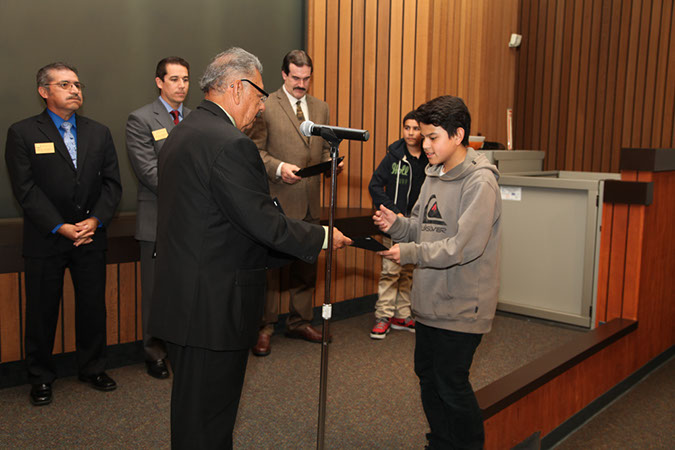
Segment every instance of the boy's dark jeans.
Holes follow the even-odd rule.
[[[462,333],[426,326],[416,322],[415,371],[420,380],[421,396],[423,406],[431,431],[427,436],[430,449],[482,449],[484,442],[484,433],[481,412],[469,380],[469,371],[474,353],[482,338],[481,334]]]

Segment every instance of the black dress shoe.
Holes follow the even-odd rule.
[[[116,389],[116,385],[115,381],[108,376],[105,372],[100,372],[102,373],[91,375],[79,375],[79,380],[83,382],[90,383],[94,389],[105,391],[111,391]]]
[[[158,379],[165,379],[170,376],[169,371],[164,360],[161,359],[156,361],[146,361],[147,373],[151,376]]]
[[[46,405],[52,403],[52,391],[50,383],[42,383],[40,384],[33,384],[31,388],[30,395],[30,400],[33,405],[38,406]]]

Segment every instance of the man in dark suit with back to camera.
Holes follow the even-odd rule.
[[[126,146],[131,165],[138,180],[137,209],[135,238],[139,241],[141,256],[142,317],[143,341],[148,375],[161,379],[170,377],[165,361],[167,353],[164,342],[152,336],[147,332],[150,305],[153,293],[154,275],[154,261],[153,256],[157,223],[157,170],[159,153],[170,132],[191,111],[183,105],[189,89],[189,63],[180,57],[167,57],[157,63],[155,83],[159,91],[159,96],[155,101],[140,108],[129,115],[126,127]]]
[[[279,200],[284,211],[289,217],[315,224],[319,223],[321,211],[320,198],[321,176],[302,178],[295,174],[299,169],[330,160],[330,145],[319,136],[306,137],[299,131],[300,124],[307,119],[319,124],[329,124],[329,106],[324,102],[307,94],[313,69],[312,60],[304,50],[292,50],[283,58],[281,74],[283,81],[283,86],[269,96],[265,112],[255,122],[249,134],[259,149],[269,179],[271,195]],[[317,343],[322,341],[322,333],[311,326],[313,315],[313,301],[317,272],[317,264],[296,259],[290,266],[289,309],[287,321],[287,336]],[[251,350],[255,356],[267,356],[271,350],[270,340],[279,312],[278,290],[270,283],[273,289],[269,289],[257,343]],[[279,270],[268,272],[269,281],[279,280]],[[338,170],[342,169],[344,163],[340,163]]]
[[[171,439],[173,448],[231,448],[233,431],[250,347],[255,343],[266,292],[266,268],[295,256],[307,262],[315,262],[321,249],[329,245],[327,228],[286,217],[275,205],[270,196],[265,169],[256,146],[242,131],[250,127],[256,115],[263,111],[267,95],[262,86],[262,66],[255,56],[239,48],[232,48],[216,56],[207,68],[200,84],[206,99],[173,130],[163,147],[159,158],[158,223],[155,291],[150,316],[150,333],[166,342],[174,374],[171,405]],[[350,240],[334,229],[332,246],[337,249],[349,244]]]
[[[35,405],[46,405],[52,402],[52,383],[56,377],[55,368],[51,358],[59,312],[65,268],[70,270],[75,293],[76,347],[79,379],[102,391],[113,391],[117,385],[104,371],[106,363],[105,252],[107,245],[106,231],[120,200],[122,191],[116,153],[109,128],[75,113],[83,104],[83,88],[75,68],[64,63],[54,63],[41,68],[37,74],[37,91],[46,103],[46,109],[40,114],[13,124],[8,131],[5,156],[13,192],[24,213],[23,239],[26,285],[26,314],[25,343],[28,378],[31,385],[30,400]]]

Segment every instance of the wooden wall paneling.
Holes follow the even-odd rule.
[[[596,66],[590,67],[589,62],[590,49],[596,37],[591,34],[592,28],[592,21],[595,2],[587,2],[583,1],[582,20],[579,43],[579,64],[576,71],[579,75],[579,78],[576,95],[576,108],[572,109],[574,116],[573,144],[572,151],[573,152],[572,163],[567,167],[579,171],[583,170],[583,161],[586,127],[588,123],[592,123],[593,118],[591,106],[588,100],[588,86],[592,79],[592,74],[597,68]]]
[[[637,316],[639,299],[639,287],[643,238],[645,205],[629,205],[627,235],[626,244],[625,271],[622,289],[623,298],[622,304],[621,317],[633,320],[638,320]]]
[[[450,47],[448,47],[447,36],[448,30],[447,23],[444,27],[443,21],[447,21],[448,18],[447,13],[443,14],[444,9],[447,9],[447,2],[439,0],[433,2],[432,8],[433,8],[431,27],[433,39],[429,51],[431,56],[429,61],[430,71],[433,75],[430,79],[430,93],[429,98],[433,98],[439,96],[442,90],[441,86],[445,85],[444,78],[446,75],[445,71],[441,69],[444,65],[444,61],[441,61],[442,56],[444,58],[446,53],[450,51]],[[445,48],[446,52],[442,52],[440,48]]]
[[[63,346],[62,352],[70,352],[75,351],[75,302],[74,289],[70,271],[66,269],[64,277],[62,310],[61,312],[63,319]]]
[[[135,281],[135,263],[127,263],[119,264],[119,308],[120,314],[119,318],[120,324],[120,343],[126,343],[136,341],[136,314]]]
[[[106,266],[106,306],[107,326],[106,330],[107,336],[107,345],[119,344],[119,312],[118,265],[116,264],[111,264]]]
[[[389,79],[388,127],[387,141],[387,145],[400,137],[400,132],[399,119],[401,116],[401,100],[403,92],[401,71],[402,73],[402,49],[405,44],[403,40],[403,0],[391,0],[390,22]]]
[[[554,33],[550,34],[553,45],[551,50],[552,56],[550,68],[551,74],[551,86],[549,91],[551,95],[547,96],[550,100],[550,113],[549,120],[544,122],[546,129],[543,134],[548,138],[543,140],[539,149],[544,150],[546,154],[543,166],[544,170],[554,170],[557,159],[558,145],[557,145],[560,127],[560,107],[562,103],[560,96],[562,73],[562,66],[564,34],[565,2],[561,1],[555,1],[555,8],[550,8],[555,17]]]
[[[596,91],[598,90],[600,66],[598,58],[602,39],[601,30],[603,15],[602,2],[598,0],[591,3],[591,12],[589,33],[587,39],[590,44],[585,46],[588,50],[588,57],[586,61],[586,69],[588,73],[587,83],[584,88],[584,93],[580,94],[580,98],[587,99],[585,119],[577,131],[577,147],[580,151],[579,166],[579,170],[588,171],[592,171],[593,155],[594,152],[592,144],[595,133],[602,129],[597,127],[600,122],[596,100]]]
[[[573,91],[571,87],[572,75],[571,66],[573,55],[573,36],[574,30],[573,26],[575,18],[575,2],[571,1],[566,2],[563,37],[564,35],[562,65],[557,69],[562,71],[562,83],[560,97],[560,118],[557,144],[556,161],[553,168],[562,168],[566,167],[565,163],[567,150],[566,146],[568,142],[567,137],[568,122],[569,98]]]
[[[431,74],[429,70],[429,56],[431,44],[430,34],[432,30],[430,15],[431,8],[433,7],[433,1],[420,1],[418,5],[416,18],[417,22],[416,26],[415,45],[415,57],[414,66],[415,70],[414,87],[413,108],[417,108],[423,103],[431,99],[429,95],[430,82]]]
[[[664,106],[663,128],[660,141],[658,147],[665,148],[675,144],[675,6],[671,9],[670,32],[670,39],[668,47],[669,51],[663,54],[668,54],[667,61],[662,62],[667,66],[667,71],[665,87]]]
[[[613,140],[616,114],[615,109],[621,101],[621,97],[617,95],[618,83],[618,65],[621,45],[620,43],[622,15],[622,2],[605,2],[611,5],[610,27],[608,44],[609,48],[607,57],[608,65],[606,81],[606,91],[607,95],[604,99],[604,117],[599,170],[603,172],[607,172],[611,171],[611,165],[613,149]],[[599,147],[595,147],[595,151],[598,152]]]
[[[649,131],[650,141],[649,146],[658,148],[663,146],[661,137],[663,128],[665,101],[665,96],[659,94],[667,92],[665,82],[667,74],[668,60],[672,58],[670,54],[668,45],[672,31],[671,27],[673,10],[673,2],[663,2],[663,8],[658,25],[659,32],[656,35],[656,44],[658,47],[658,59],[653,70],[656,74],[653,89],[648,89],[648,94],[654,98],[654,109],[652,122],[643,122],[643,128]],[[656,15],[656,20],[658,21],[658,15]]]
[[[638,145],[632,145],[635,128],[634,123],[634,109],[636,93],[636,82],[638,69],[638,55],[642,51],[640,39],[640,23],[642,2],[639,0],[633,0],[631,14],[629,39],[627,43],[628,47],[628,61],[626,67],[626,87],[624,93],[624,113],[622,123],[623,125],[622,130],[621,145],[638,147]]]
[[[365,28],[365,0],[354,0],[352,8],[351,67],[351,78],[350,127],[363,128],[363,109],[364,99],[367,94],[364,91],[364,72],[365,68],[364,57],[365,50],[364,46]],[[363,185],[367,185],[369,175],[365,173],[363,168],[365,156],[362,142],[351,142],[349,152],[351,161],[349,165],[349,206],[360,206],[368,203],[369,196],[362,199]],[[347,298],[356,298],[364,295],[364,284],[363,275],[365,267],[365,255],[363,251],[354,251],[354,261],[352,266],[348,267],[347,278],[354,280],[348,283]]]
[[[625,101],[625,92],[627,84],[627,72],[626,68],[628,63],[629,47],[627,44],[630,37],[630,29],[632,4],[621,2],[621,20],[619,28],[619,34],[618,43],[619,47],[618,58],[616,69],[617,79],[615,95],[617,100],[615,106],[614,112],[612,137],[610,149],[610,160],[609,171],[613,172],[618,171],[619,160],[618,155],[622,142],[623,117]]]
[[[325,276],[326,252],[322,251],[318,257],[317,268],[317,277],[315,289],[314,300],[314,306],[319,306],[323,304],[325,300]],[[331,295],[331,303],[333,299]]]
[[[653,1],[651,10],[649,15],[650,19],[646,29],[643,29],[644,34],[647,41],[647,51],[645,56],[646,60],[644,78],[644,90],[642,94],[644,105],[642,117],[642,123],[638,122],[640,129],[640,147],[649,147],[655,144],[652,133],[652,123],[653,125],[656,106],[659,102],[655,96],[658,66],[658,60],[664,56],[659,54],[659,43],[661,39],[661,18],[663,2],[659,1]]]
[[[52,350],[53,354],[64,353],[64,345],[63,308],[63,299],[62,297],[59,305],[60,309],[56,327],[54,343]]]
[[[526,138],[526,125],[528,118],[528,110],[525,104],[527,95],[528,53],[526,49],[531,39],[529,31],[530,22],[529,19],[530,6],[531,0],[521,0],[518,14],[521,25],[520,32],[522,36],[521,46],[518,50],[516,70],[516,92],[519,94],[515,96],[513,108],[513,132],[514,148],[527,148],[529,142]],[[546,164],[548,153],[544,160],[544,164]]]
[[[620,317],[622,306],[623,292],[623,282],[625,271],[626,234],[628,226],[628,205],[622,204],[615,204],[613,217],[611,251],[609,270],[609,278],[607,311],[606,322]]]
[[[140,262],[136,261],[135,264],[135,292],[136,314],[136,340],[142,340],[143,336],[142,309],[143,301],[149,301],[142,298]]]
[[[564,167],[573,170],[575,153],[575,134],[577,121],[579,112],[578,109],[580,103],[586,100],[578,98],[580,79],[586,80],[586,75],[581,73],[581,63],[580,63],[582,43],[584,10],[584,4],[588,2],[581,0],[575,0],[574,5],[574,12],[572,36],[572,49],[569,69],[570,75],[570,86],[569,95],[567,99],[567,116],[566,141]]]
[[[653,97],[649,98],[645,98],[646,90],[646,85],[649,81],[647,70],[648,58],[653,52],[649,48],[650,34],[651,12],[650,4],[659,2],[653,2],[645,1],[642,5],[640,12],[639,32],[639,48],[636,71],[634,106],[632,110],[632,120],[631,122],[633,129],[630,146],[635,147],[643,146],[643,141],[642,116],[648,115],[651,119],[652,115],[650,112],[653,107]],[[656,50],[659,46],[655,46],[651,49]]]
[[[602,213],[602,229],[598,263],[599,267],[598,272],[598,285],[596,303],[596,315],[595,326],[597,327],[600,322],[607,322],[607,308],[609,285],[609,278],[610,256],[613,231],[612,227],[614,206],[612,203],[604,203]]]
[[[340,1],[339,11],[338,60],[338,66],[337,125],[349,128],[350,119],[351,89],[351,40],[352,18],[352,1]],[[336,300],[341,301],[346,298],[347,272],[353,261],[353,253],[345,251],[336,252],[338,263],[332,266],[335,274],[336,294]],[[337,190],[336,207],[347,207],[349,199],[348,181],[351,175],[351,163],[348,163],[345,171],[337,178]],[[352,160],[349,152],[350,146],[349,142],[343,142],[340,147],[347,160]]]
[[[589,141],[590,146],[586,151],[589,161],[588,166],[591,171],[598,172],[602,171],[602,158],[604,143],[603,139],[606,124],[605,120],[606,108],[604,102],[613,102],[613,99],[608,98],[607,92],[611,92],[608,88],[608,70],[611,40],[610,42],[610,35],[612,20],[612,3],[608,1],[603,1],[601,5],[599,24],[599,42],[598,51],[591,58],[590,64],[597,64],[598,68],[596,82],[593,91],[590,95],[592,96],[595,103],[595,113],[596,117],[594,126]]]
[[[21,310],[21,304],[24,297],[21,296],[20,281],[20,273],[6,273],[0,275],[0,362],[16,361],[22,359],[21,345],[22,341],[22,323],[17,318],[22,317]]]
[[[325,63],[325,96],[324,100],[328,103],[330,110],[331,123],[337,124],[338,89],[338,77],[328,75],[338,73],[338,46],[339,30],[338,26],[339,8],[339,2],[328,1],[326,11],[326,24]]]
[[[533,38],[531,41],[531,48],[535,48],[534,59],[530,69],[534,71],[531,78],[533,82],[530,91],[532,114],[532,134],[530,140],[532,143],[532,147],[541,148],[542,133],[543,113],[544,81],[546,76],[537,76],[534,74],[545,74],[547,70],[546,61],[546,51],[547,35],[549,31],[547,17],[548,2],[538,2],[538,12],[535,4],[531,13],[535,15],[536,20],[532,24],[533,29],[530,31]]]
[[[371,176],[380,161],[375,159],[375,126],[376,104],[375,100],[377,85],[376,80],[377,46],[378,25],[377,18],[377,2],[373,0],[366,0],[364,11],[364,43],[363,84],[362,127],[370,132],[370,139],[362,145],[362,172],[361,195],[361,206],[367,207],[373,204],[368,190],[368,184]]]
[[[389,17],[390,13],[389,2],[385,1],[378,2],[377,49],[376,74],[376,98],[375,105],[377,105],[375,120],[374,138],[375,160],[375,168],[385,156],[388,143],[388,124],[386,111],[388,111],[389,97],[389,36],[390,28]]]
[[[400,88],[401,94],[400,112],[398,122],[399,126],[398,128],[399,132],[398,137],[400,137],[401,123],[402,117],[414,108],[415,67],[416,37],[416,18],[417,0],[404,0],[403,11],[403,15],[401,63],[401,84]]]

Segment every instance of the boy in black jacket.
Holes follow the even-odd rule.
[[[419,125],[414,112],[410,111],[403,119],[403,137],[389,146],[387,153],[373,175],[369,184],[369,190],[376,209],[383,205],[399,215],[409,217],[425,178],[424,171],[428,161],[421,147],[421,137]],[[390,328],[406,330],[414,332],[415,323],[411,316],[410,299],[413,265],[402,266],[383,258],[381,274],[378,287],[378,297],[375,314],[376,320],[369,336],[374,339],[384,339]],[[393,242],[387,235],[384,239],[384,244],[389,248]]]

